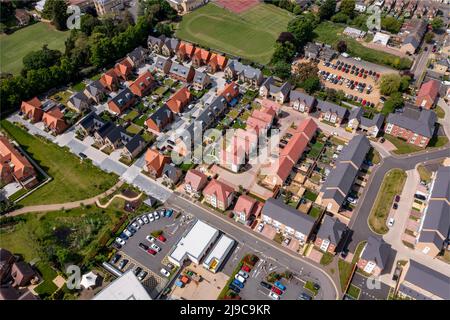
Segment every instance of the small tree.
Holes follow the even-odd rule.
[[[342,53],[347,51],[347,43],[343,40],[341,40],[337,43],[336,48],[338,51],[338,52]]]

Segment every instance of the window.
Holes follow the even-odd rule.
[[[393,128],[393,124],[389,123],[388,123],[385,130],[387,134],[388,133],[392,133],[391,132]]]
[[[370,274],[371,273],[372,273],[376,265],[374,262],[370,261],[369,261],[366,266],[365,265],[364,271]]]
[[[329,247],[330,241],[326,239],[325,238],[322,242],[322,243],[320,247],[321,250],[323,251],[327,251],[328,247]]]
[[[425,254],[428,254],[430,250],[431,249],[427,246],[428,247],[426,247],[421,251]]]

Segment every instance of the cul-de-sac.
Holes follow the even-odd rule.
[[[267,300],[365,300],[450,300],[450,0],[1,0],[0,11],[0,300]]]

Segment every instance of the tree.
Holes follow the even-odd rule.
[[[340,40],[336,45],[336,50],[337,48],[338,52],[342,53],[347,51],[347,45],[346,41],[342,40]]]
[[[293,34],[289,32],[281,32],[277,40],[277,42],[284,43],[288,41],[288,42],[295,43],[295,38]]]
[[[65,1],[55,0],[47,0],[45,3],[43,12],[42,13],[43,17],[52,21],[52,23],[56,28],[58,30],[64,30],[68,28],[66,24],[68,16],[67,11],[67,5]]]
[[[318,77],[316,76],[315,76],[305,80],[301,85],[301,89],[302,87],[308,94],[312,94],[316,91],[320,89],[320,81]]]
[[[380,86],[380,90],[381,94],[389,96],[393,93],[399,91],[401,83],[401,79],[399,75],[395,74],[388,74],[382,76]]]
[[[305,81],[309,78],[311,78],[317,75],[319,70],[316,64],[310,62],[306,62],[297,65],[296,68],[295,72],[293,76],[293,83],[295,83],[298,85]]]
[[[396,34],[400,31],[402,25],[402,21],[395,18],[391,16],[381,17],[381,28],[390,32]]]
[[[32,51],[27,54],[23,59],[23,71],[22,69],[23,74],[26,74],[28,70],[38,69],[45,68],[58,64],[62,54],[61,55],[61,51],[48,49],[47,45],[43,45],[42,49],[38,51]]]
[[[11,2],[3,1],[1,1],[0,4],[0,22],[5,22],[9,19],[8,18],[14,15],[14,10],[13,6]]]
[[[424,37],[424,41],[428,44],[431,44],[433,41],[434,37],[434,33],[432,32],[427,32]]]
[[[331,17],[331,21],[333,22],[340,23],[347,23],[349,20],[350,19],[349,16],[341,12],[339,12]]]
[[[320,7],[319,12],[319,16],[320,20],[328,20],[335,14],[336,10],[336,0],[326,0]]]
[[[342,0],[341,3],[340,8],[340,12],[352,18],[354,17],[354,11],[356,3],[356,1],[354,0]]]
[[[291,74],[291,64],[287,62],[283,61],[278,61],[272,65],[272,70],[275,75],[280,78],[285,80],[289,78]]]
[[[401,79],[399,91],[401,92],[405,92],[409,87],[411,81],[411,77],[406,75],[404,76],[402,76]]]
[[[381,112],[385,115],[387,116],[388,114],[393,112],[397,109],[403,107],[404,103],[404,100],[401,92],[394,92],[385,102],[383,108]]]
[[[90,36],[93,31],[95,27],[101,25],[101,23],[99,19],[89,14],[85,14],[81,16],[80,25],[80,30],[85,34],[88,36]]]
[[[435,29],[435,31],[441,29],[444,25],[444,23],[442,19],[438,17],[436,18],[435,18],[431,21],[431,25],[434,31]]]
[[[286,42],[282,43],[276,43],[275,45],[275,49],[274,53],[272,57],[272,63],[275,63],[280,61],[287,62],[291,62],[292,58],[294,57],[296,52],[294,44],[290,42]]]
[[[312,21],[304,16],[300,16],[288,22],[288,32],[292,33],[295,38],[297,46],[302,46],[306,43],[312,40],[313,36],[314,25],[313,21]]]

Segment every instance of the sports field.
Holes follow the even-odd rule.
[[[212,3],[210,3],[184,16],[175,35],[179,38],[192,42],[233,55],[264,64],[266,64],[270,61],[274,48],[274,44],[279,34],[287,29],[287,25],[293,15],[289,12],[269,4],[259,4],[242,13],[237,14],[225,9],[219,7]]]
[[[0,71],[15,74],[21,73],[22,65],[22,60],[25,55],[31,51],[36,51],[42,48],[43,44],[47,44],[50,49],[57,49],[63,52],[65,47],[65,39],[69,36],[69,32],[56,31],[54,27],[46,23],[40,22],[19,30],[10,35],[0,34]]]

